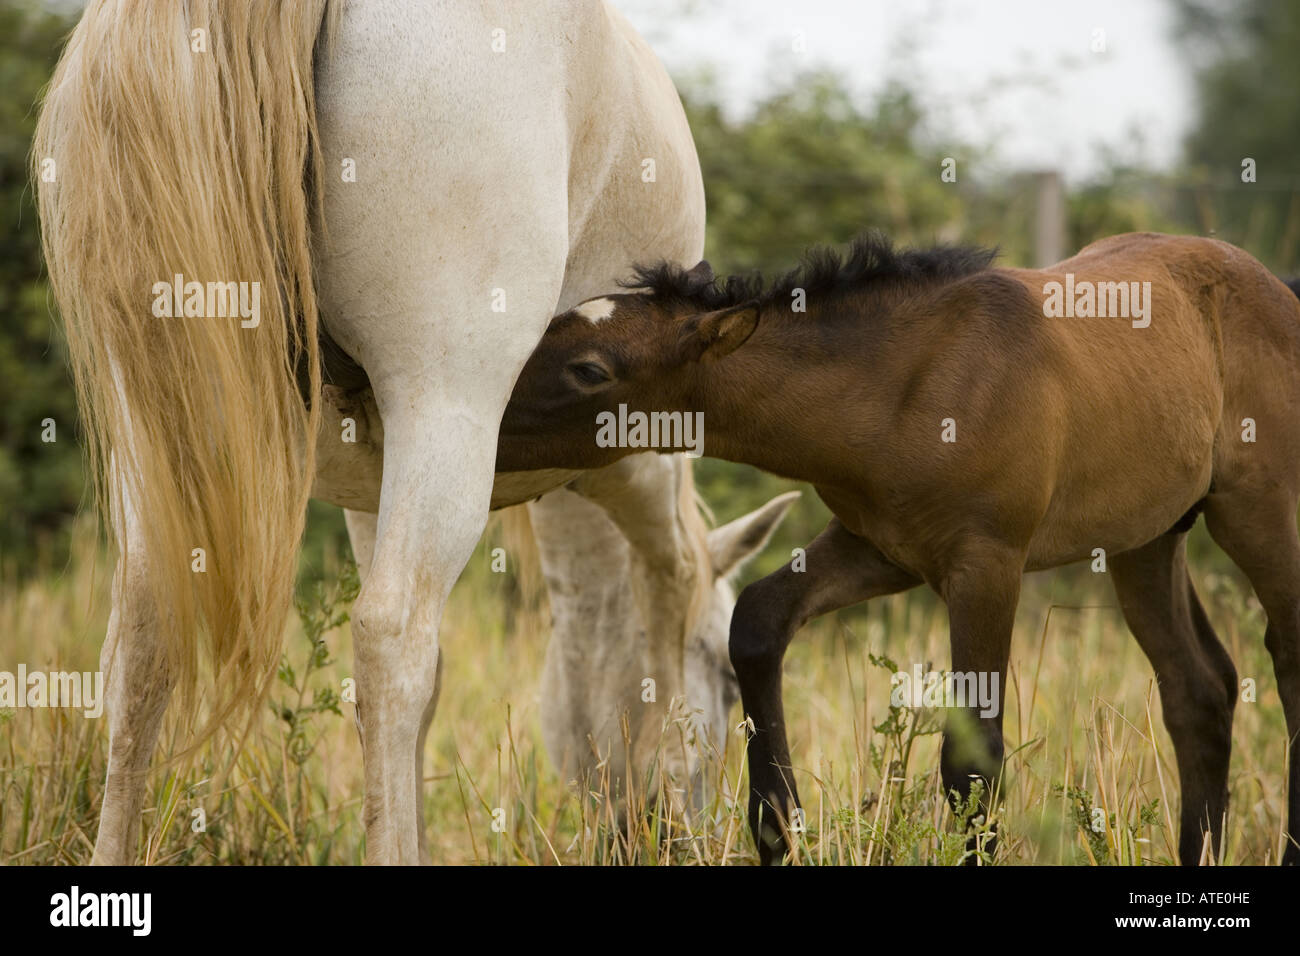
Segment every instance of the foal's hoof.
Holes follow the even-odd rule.
[[[966,854],[961,863],[965,866],[972,866],[987,865],[995,858],[998,841],[997,834],[997,824],[995,821],[989,828],[988,834],[974,834],[969,837],[966,844]]]
[[[756,837],[760,866],[779,866],[784,864],[787,849],[787,845],[783,835],[777,826],[767,823],[763,823]]]

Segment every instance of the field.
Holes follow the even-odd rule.
[[[1217,237],[1249,252],[1280,278],[1300,276],[1300,139],[1295,92],[1300,89],[1300,0],[1156,0],[1090,4],[925,0],[888,4],[821,0],[795,5],[733,0],[615,0],[673,74],[698,156],[708,217],[704,254],[718,275],[785,273],[810,246],[843,247],[866,229],[881,229],[901,246],[959,243],[999,248],[998,266],[1046,266],[1100,239],[1134,231]],[[243,187],[290,167],[222,147],[206,171],[179,137],[256,127],[271,94],[233,110],[239,75],[220,89],[223,121],[186,123],[176,104],[200,106],[207,59],[180,60],[174,78],[144,67],[111,71],[156,86],[154,105],[106,82],[67,102],[105,127],[78,151],[75,137],[35,137],[46,89],[84,3],[0,0],[0,431],[0,671],[98,670],[114,560],[85,508],[94,486],[69,360],[110,331],[113,299],[89,280],[154,249],[148,279],[174,276],[173,260],[207,259],[202,279],[277,280],[282,262],[244,276],[243,238],[256,245],[264,223],[202,230],[267,200]],[[518,554],[505,574],[491,572],[490,548],[510,545],[501,520],[493,519],[452,596],[442,623],[443,693],[427,740],[424,830],[432,863],[497,865],[756,864],[745,812],[744,717],[735,707],[705,813],[676,820],[651,779],[611,795],[620,767],[581,786],[558,775],[542,744],[538,691],[551,620],[539,574]],[[996,818],[972,824],[1000,841],[990,865],[1171,865],[1177,861],[1179,781],[1150,666],[1124,625],[1107,575],[1080,564],[1026,578],[1014,635],[1004,726],[1007,760]],[[285,621],[283,666],[243,748],[221,736],[181,759],[185,738],[167,727],[148,777],[137,862],[153,864],[360,864],[365,857],[362,754],[349,695],[354,657],[348,611],[356,586],[340,511],[313,504],[299,569],[299,610]],[[785,659],[785,716],[806,816],[792,856],[796,864],[955,865],[967,858],[966,824],[948,807],[938,777],[941,712],[890,705],[891,674],[948,666],[947,613],[933,593],[919,589],[810,623]],[[468,249],[466,280],[550,205],[507,217],[508,203],[545,195],[555,150],[527,154],[544,111],[520,100],[460,118],[453,110],[488,96],[502,51],[474,42],[492,71],[469,71],[464,95],[406,110],[402,96],[422,79],[447,90],[473,31],[449,30],[424,74],[381,89],[355,119],[429,120],[418,168],[363,136],[321,136],[355,155],[313,157],[305,183],[371,192],[358,208],[376,209],[399,173],[439,173],[442,153],[455,154],[448,184],[402,194],[402,213],[430,209],[438,241],[425,246],[399,221],[375,229],[450,280],[452,255]],[[1192,579],[1240,677],[1230,778],[1231,806],[1216,864],[1275,864],[1282,855],[1288,743],[1260,608],[1243,579],[1198,525],[1188,538]],[[81,864],[91,859],[105,777],[108,721],[68,709],[0,709],[0,864]],[[579,187],[626,181],[681,199],[662,155],[656,180],[645,124],[630,122],[626,149],[589,146],[587,138],[651,110],[614,103],[620,85],[581,81],[551,91],[575,119],[586,116],[574,91],[599,90],[587,123],[571,123],[570,230],[549,237],[578,287],[617,241],[588,237],[654,225]],[[60,254],[43,254],[37,196],[78,195],[90,211],[121,207],[62,256],[88,283],[81,310],[52,294]],[[698,461],[696,484],[722,524],[763,504],[790,483],[726,461]],[[739,584],[773,571],[823,528],[829,513],[807,492]],[[147,397],[171,406],[201,359],[123,365]],[[387,319],[405,269],[366,278],[365,312]],[[171,185],[225,182],[241,201],[209,203],[193,189],[159,202]],[[194,17],[210,3],[187,3],[176,36],[238,37]],[[422,354],[421,375],[480,366],[432,346]],[[163,66],[158,37],[118,29],[114,42],[149,42],[150,55],[102,62]],[[353,237],[343,216],[336,265],[376,251]],[[517,158],[517,177],[460,178],[464,170]],[[212,396],[269,409],[269,395],[218,388]],[[538,4],[520,1],[480,5],[504,21]],[[173,341],[168,325],[147,327],[161,346],[216,327],[198,323]],[[510,24],[509,57],[540,48]],[[103,340],[92,365],[137,352]],[[151,115],[158,120],[152,154],[137,141]],[[493,233],[451,229],[469,211]],[[585,156],[612,163],[599,177],[579,170]],[[212,419],[227,427],[242,420],[235,402]],[[162,192],[130,203],[147,178]],[[677,247],[667,231],[644,249]],[[183,252],[211,239],[211,256]],[[565,48],[591,31],[564,31]],[[270,143],[297,128],[278,122]]]
[[[757,860],[740,805],[717,796],[707,816],[690,824],[634,811],[643,824],[622,835],[604,798],[557,777],[541,745],[535,693],[547,636],[545,597],[488,570],[487,552],[502,534],[494,522],[454,592],[443,623],[444,686],[426,751],[425,823],[433,862],[475,864],[750,864]],[[996,864],[1170,865],[1176,858],[1178,791],[1172,748],[1162,725],[1151,669],[1123,625],[1106,577],[1079,566],[1026,578],[1015,635],[1005,719],[1007,754]],[[946,617],[932,594],[916,591],[812,623],[791,648],[785,672],[790,739],[807,818],[795,862],[807,864],[950,865],[960,861],[966,845],[938,788],[938,717],[933,711],[889,707],[891,671],[947,666]],[[230,741],[215,741],[192,760],[151,769],[139,861],[156,864],[357,864],[364,859],[361,755],[350,704],[338,701],[352,661],[350,633],[336,585],[344,559],[326,561],[323,593],[307,589],[306,606],[286,634],[285,661],[262,722],[227,775]],[[90,858],[104,777],[107,722],[56,709],[0,711],[0,863],[12,864],[84,863]],[[1206,571],[1213,546],[1199,527],[1192,537],[1192,575],[1241,677],[1255,680],[1257,700],[1238,702],[1234,730],[1230,819],[1219,863],[1267,865],[1280,857],[1285,793],[1285,730],[1263,636],[1263,613],[1234,573]],[[107,615],[110,564],[83,521],[68,562],[20,584],[11,574],[0,586],[3,661],[26,661],[29,669],[95,670]],[[720,792],[743,793],[742,736],[729,740]],[[643,807],[651,795],[640,791],[631,804]]]

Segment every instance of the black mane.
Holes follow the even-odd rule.
[[[789,297],[797,287],[810,298],[819,294],[855,292],[872,283],[943,283],[987,269],[997,254],[997,249],[942,244],[923,249],[896,249],[890,239],[881,232],[872,231],[854,238],[846,255],[842,256],[830,247],[819,246],[806,251],[799,266],[782,275],[767,287],[761,274],[733,275],[720,280],[705,277],[668,262],[635,266],[632,277],[620,284],[625,288],[643,290],[660,300],[687,303],[705,312],[757,300],[766,302]]]

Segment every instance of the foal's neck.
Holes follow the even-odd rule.
[[[818,304],[808,303],[808,312],[794,312],[781,301],[764,304],[756,330],[739,349],[722,359],[698,365],[692,395],[694,408],[704,411],[704,449],[706,455],[748,464],[785,477],[813,482],[836,483],[847,476],[847,462],[884,421],[884,412],[871,397],[872,358],[887,337],[888,296],[856,294],[825,295]]]

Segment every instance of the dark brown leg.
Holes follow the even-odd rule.
[[[1207,526],[1218,544],[1247,576],[1267,616],[1265,643],[1273,661],[1279,696],[1283,706],[1289,739],[1288,840],[1281,859],[1284,865],[1300,865],[1300,666],[1300,537],[1296,536],[1296,496],[1272,486],[1262,495],[1249,495],[1243,488],[1210,496],[1206,511]]]
[[[1170,533],[1140,548],[1111,557],[1110,571],[1126,622],[1153,666],[1158,684],[1164,721],[1174,745],[1179,774],[1182,806],[1180,823],[1179,856],[1182,865],[1196,865],[1200,858],[1205,833],[1210,831],[1216,855],[1228,802],[1228,777],[1233,713],[1238,679],[1232,661],[1214,633],[1188,576],[1185,557],[1185,534]]]
[[[941,776],[945,789],[954,803],[968,801],[974,779],[982,780],[984,813],[989,813],[1001,773],[1004,750],[1002,721],[1011,638],[1025,560],[1024,552],[995,541],[972,540],[953,550],[955,559],[939,585],[949,611],[952,670],[956,675],[973,674],[978,688],[980,680],[990,691],[996,677],[996,699],[990,709],[969,705],[950,717],[941,749]],[[991,853],[994,848],[992,840],[985,848]]]
[[[806,571],[797,572],[789,565],[748,586],[740,595],[732,618],[729,653],[739,681],[744,711],[754,724],[747,751],[750,780],[749,820],[762,864],[781,863],[787,848],[783,829],[799,801],[791,769],[784,719],[781,685],[782,659],[796,631],[813,617],[881,595],[899,592],[920,583],[919,579],[891,564],[872,544],[851,534],[836,518],[827,527],[806,550]]]

